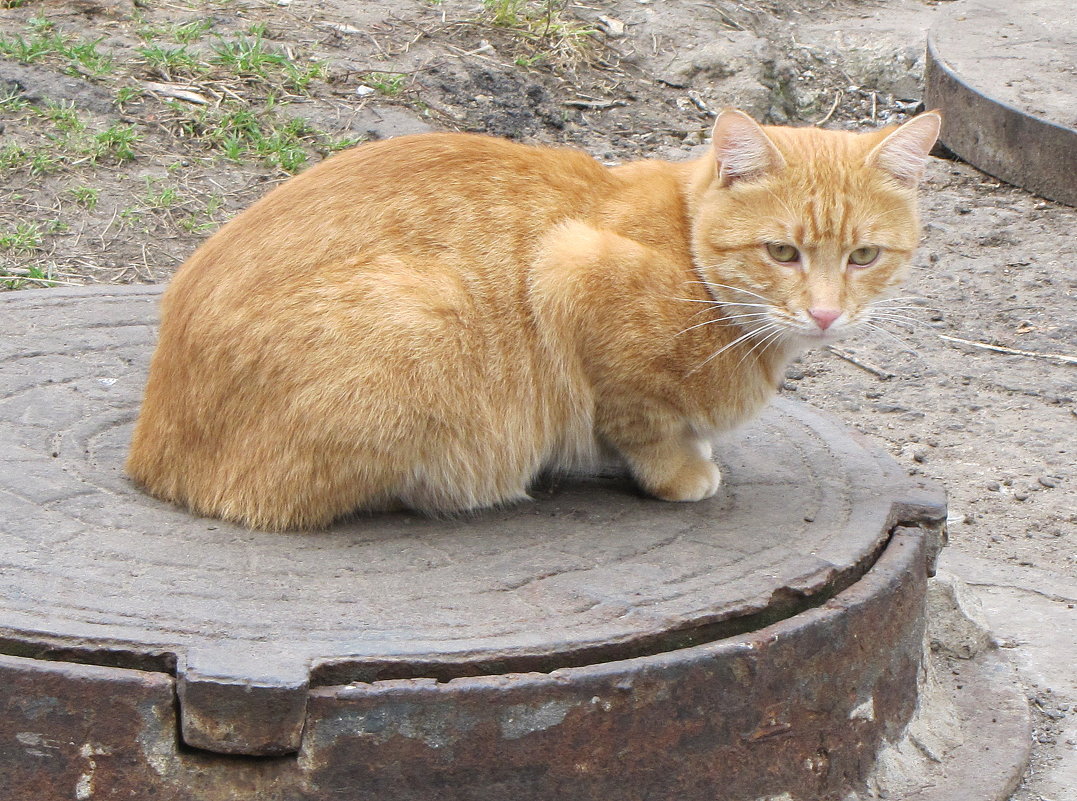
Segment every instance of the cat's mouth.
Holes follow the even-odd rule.
[[[841,324],[829,326],[825,329],[813,324],[805,324],[798,328],[797,332],[802,339],[812,344],[829,343],[837,341],[844,337],[848,332],[851,326],[847,323],[841,323]]]

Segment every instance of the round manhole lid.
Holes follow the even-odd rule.
[[[951,5],[929,32],[924,95],[925,105],[943,109],[942,142],[957,155],[991,175],[1060,202],[1077,206],[1077,187],[1069,171],[1058,166],[1077,163],[1077,95],[1072,91],[1077,73],[1077,15],[1055,0],[967,0]]]
[[[453,520],[434,520],[402,514],[361,517],[318,534],[267,534],[197,517],[144,496],[122,476],[122,466],[155,337],[158,288],[31,292],[0,297],[0,562],[6,588],[0,603],[0,634],[13,652],[142,667],[178,662],[181,679],[201,688],[259,687],[292,698],[312,684],[550,669],[662,651],[734,630],[745,621],[766,622],[828,595],[859,576],[879,551],[894,524],[913,510],[941,508],[892,463],[811,409],[779,398],[755,424],[728,436],[715,451],[727,483],[715,498],[695,504],[670,504],[642,497],[620,476],[574,479],[536,490],[534,502]],[[224,708],[212,692],[202,700],[192,690],[189,706]]]

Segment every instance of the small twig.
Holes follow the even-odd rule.
[[[618,107],[628,106],[627,101],[623,100],[601,101],[593,101],[580,99],[563,101],[563,105],[574,108],[589,110],[603,110]]]
[[[863,360],[851,353],[832,345],[824,347],[826,350],[864,370],[876,376],[881,380],[889,380],[896,375],[869,362]]]
[[[203,96],[193,91],[191,91],[194,87],[168,83],[150,82],[145,82],[144,86],[146,90],[154,93],[200,105],[208,105],[209,101]]]
[[[68,286],[80,286],[83,284],[70,281],[45,277],[31,276],[29,270],[22,268],[0,268],[0,281],[16,281],[26,283],[35,283],[47,286],[57,285]]]
[[[451,50],[463,56],[469,56],[505,66],[509,66],[501,61],[483,54],[481,48],[472,51],[468,51],[452,45],[445,45]]]
[[[844,93],[843,90],[838,89],[833,102],[829,110],[825,116],[814,124],[814,126],[820,126],[826,123],[834,113]]]
[[[1056,360],[1071,364],[1077,364],[1077,356],[1038,352],[1012,348],[939,334],[940,338],[950,342],[954,342],[985,350],[1013,355]]]
[[[333,30],[340,33],[349,35],[354,34],[359,34],[363,33],[362,29],[357,28],[343,23],[323,22],[319,22],[319,26]]]

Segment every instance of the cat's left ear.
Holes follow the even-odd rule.
[[[914,188],[922,177],[926,164],[927,157],[938,137],[941,126],[941,114],[937,111],[929,111],[911,119],[892,132],[881,142],[872,149],[865,161],[866,165],[884,170],[900,182]]]

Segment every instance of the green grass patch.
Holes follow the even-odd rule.
[[[18,170],[29,165],[31,155],[27,148],[19,144],[11,144],[0,148],[0,171]]]
[[[250,35],[227,41],[219,37],[208,60],[209,64],[222,70],[249,84],[261,85],[306,95],[312,81],[325,76],[325,65],[320,63],[296,65],[283,53],[278,51],[265,41],[265,25],[251,26]]]
[[[169,209],[181,203],[182,199],[180,195],[175,188],[171,187],[155,188],[156,181],[151,178],[146,178],[147,190],[144,200],[148,208],[156,210],[164,210]]]
[[[116,102],[118,106],[122,107],[126,104],[142,96],[143,91],[140,87],[124,86],[116,89]]]
[[[76,75],[87,73],[94,77],[112,73],[114,63],[111,55],[98,50],[98,45],[104,37],[90,41],[58,32],[50,21],[40,18],[32,18],[28,24],[29,30],[26,36],[20,34],[0,35],[0,54],[25,63],[34,63],[47,59],[66,63],[65,72]]]
[[[144,59],[148,66],[159,71],[168,76],[196,74],[204,69],[199,59],[184,45],[171,47],[156,44],[148,46],[137,48],[136,52]]]
[[[52,123],[54,127],[60,131],[68,133],[79,133],[86,130],[86,125],[79,116],[72,103],[58,102],[49,100],[40,112],[43,117]]]
[[[43,242],[43,237],[38,223],[18,223],[13,231],[0,232],[0,249],[17,254],[32,254],[40,249]]]
[[[96,47],[104,37],[91,41],[76,41],[72,43],[67,43],[61,53],[69,62],[68,73],[77,74],[84,71],[94,76],[107,75],[113,71],[113,60],[110,54],[99,52]]]
[[[13,143],[0,148],[0,173],[26,169],[32,175],[42,175],[85,164],[122,163],[133,160],[136,156],[134,148],[140,137],[134,124],[115,123],[102,130],[93,131],[71,105],[51,102],[42,107],[26,105],[31,112],[48,123],[50,130],[45,133],[46,143],[32,145]]]
[[[11,290],[24,289],[34,285],[41,286],[48,286],[66,283],[67,282],[54,278],[53,269],[51,265],[44,267],[33,265],[27,267],[9,268],[0,265],[0,289]]]
[[[206,19],[177,24],[172,27],[171,34],[176,41],[183,44],[188,44],[198,40],[210,30],[213,26],[213,21]]]
[[[96,187],[80,186],[68,190],[73,197],[76,203],[89,210],[95,209],[98,204],[100,196],[100,189]]]
[[[131,161],[135,158],[134,145],[141,138],[132,124],[116,123],[103,131],[93,135],[93,154],[96,159],[110,157],[119,162]]]
[[[135,35],[145,42],[158,42],[164,40],[170,40],[182,45],[190,44],[199,40],[212,29],[214,22],[209,19],[197,19],[182,23],[154,25],[147,22],[144,15],[141,11],[137,11],[132,15],[136,24]]]
[[[221,195],[215,194],[207,198],[205,209],[200,212],[192,212],[176,221],[180,228],[190,233],[203,233],[217,228],[221,222],[213,218],[223,206],[223,199]]]
[[[0,96],[0,112],[14,115],[22,112],[29,108],[31,104],[21,96],[17,89],[16,89]]]
[[[290,173],[298,172],[307,164],[312,152],[325,155],[361,142],[355,137],[334,138],[301,119],[287,118],[275,111],[276,101],[271,96],[263,108],[257,110],[244,104],[234,103],[194,110],[184,104],[173,102],[167,103],[177,115],[175,122],[177,136],[186,141],[196,141],[217,155],[235,162],[255,160]]]
[[[516,46],[514,61],[518,66],[534,66],[545,63],[559,69],[569,69],[592,58],[595,50],[595,29],[567,14],[568,0],[483,0],[481,21],[504,30],[512,36]]]
[[[393,97],[398,95],[404,90],[406,83],[407,77],[404,73],[382,72],[369,72],[364,77],[364,83],[371,87],[384,96]]]
[[[39,176],[58,171],[62,165],[62,159],[47,149],[37,149],[30,154],[28,168],[31,175]]]
[[[528,3],[524,0],[483,0],[483,10],[490,23],[502,27],[518,27],[527,23],[528,19],[527,12]]]

